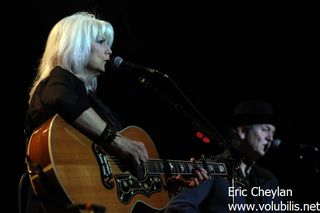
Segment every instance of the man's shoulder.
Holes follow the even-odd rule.
[[[257,164],[254,164],[252,168],[256,176],[260,178],[260,179],[264,179],[270,181],[276,182],[277,184],[278,180],[275,174],[268,170],[269,169],[264,168]]]

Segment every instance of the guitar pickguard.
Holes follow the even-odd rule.
[[[150,197],[153,193],[161,191],[163,186],[162,181],[160,175],[147,175],[144,180],[139,180],[133,176],[129,174],[122,174],[120,175],[114,175],[114,178],[117,186],[118,198],[122,203],[127,204],[128,204],[134,195],[138,194],[142,194],[145,196]]]

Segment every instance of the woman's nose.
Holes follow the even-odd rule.
[[[112,52],[111,48],[107,45],[106,44],[106,49],[105,54],[107,55],[111,55],[112,53]]]

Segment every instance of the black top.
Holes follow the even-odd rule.
[[[278,210],[281,203],[281,197],[277,196],[276,197],[259,195],[253,197],[250,191],[252,187],[265,191],[266,190],[276,190],[278,185],[278,180],[267,171],[256,165],[253,169],[254,184],[250,188],[242,187],[236,181],[234,188],[242,191],[246,190],[246,194],[242,195],[235,193],[231,196],[230,192],[232,188],[231,182],[220,176],[214,176],[212,179],[202,183],[198,187],[192,188],[184,188],[181,193],[172,198],[167,206],[166,213],[197,213],[201,212],[206,213],[241,212],[276,212],[266,208],[262,208],[265,204],[267,208],[271,205],[276,205]],[[234,205],[234,209],[242,205],[244,209],[254,205],[254,210],[241,211],[240,209],[235,209],[232,212],[230,205]]]
[[[35,91],[26,114],[26,125],[25,129],[28,138],[32,133],[33,131],[44,122],[52,117],[56,114],[58,114],[69,123],[73,121],[91,106],[108,124],[108,127],[115,131],[118,131],[122,129],[121,125],[115,114],[105,105],[101,102],[99,98],[92,92],[87,91],[83,81],[82,81],[70,72],[60,67],[55,67],[47,78],[40,82]],[[46,212],[42,208],[39,202],[41,199],[36,198],[30,185],[27,197],[26,213],[41,213]]]
[[[118,131],[122,129],[122,127],[114,112],[113,112],[105,105],[101,101],[93,92],[88,92],[83,81],[82,81],[72,73],[60,67],[55,67],[47,78],[40,82],[34,93],[26,115],[26,133],[29,137],[33,131],[44,122],[52,117],[56,114],[58,114],[69,123],[73,121],[91,106],[110,126],[113,130]]]
[[[246,178],[243,176],[240,168],[240,160],[234,157],[235,163],[233,168],[228,162],[227,155],[223,155],[216,156],[218,161],[226,162],[228,173],[228,177],[220,176],[213,176],[212,179],[201,183],[198,187],[190,188],[185,188],[179,193],[176,196],[172,197],[166,209],[165,213],[213,213],[236,212],[277,212],[277,210],[281,204],[282,198],[278,195],[274,197],[270,195],[256,194],[257,190],[265,191],[270,190],[276,191],[279,186],[278,180],[274,174],[256,164],[251,164],[251,171]],[[232,182],[232,171],[234,167],[235,182],[233,186]],[[276,206],[276,209],[268,209],[271,205]],[[245,209],[240,210],[241,206]],[[248,210],[252,207],[255,209]]]

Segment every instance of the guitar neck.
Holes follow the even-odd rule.
[[[152,159],[148,161],[147,161],[144,166],[145,166],[148,174],[163,174],[176,175],[180,174],[187,175],[194,175],[193,170],[201,167],[205,168],[210,175],[226,175],[227,171],[226,167],[224,163],[220,163],[209,161],[204,162],[206,163],[200,162],[181,161],[179,160],[166,160],[156,159]]]

